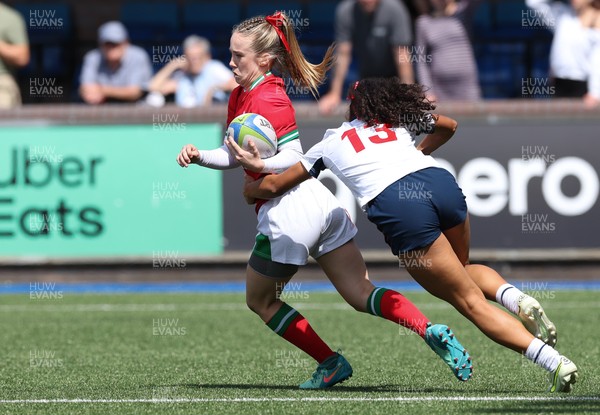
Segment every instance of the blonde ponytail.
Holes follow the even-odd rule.
[[[308,88],[314,97],[318,97],[318,87],[324,82],[326,74],[333,62],[334,44],[329,47],[322,62],[318,64],[313,64],[306,60],[300,48],[295,32],[295,27],[286,14],[282,12],[278,12],[270,18],[275,18],[276,23],[289,46],[289,52],[275,27],[263,16],[259,16],[248,19],[233,27],[233,31],[252,38],[251,47],[257,55],[267,53],[273,58],[273,68],[290,77],[296,83]]]

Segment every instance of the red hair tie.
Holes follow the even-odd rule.
[[[354,92],[357,88],[359,84],[359,81],[356,81],[354,84],[353,89],[350,94],[350,99],[354,99],[355,97]]]
[[[275,30],[278,36],[282,42],[287,52],[290,52],[290,47],[286,38],[282,30],[281,31],[281,26],[283,26],[283,21],[284,17],[281,12],[277,12],[270,16],[266,16],[265,19]]]

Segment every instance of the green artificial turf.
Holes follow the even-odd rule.
[[[448,305],[422,292],[406,293],[434,323],[447,323],[474,358],[475,377],[465,384],[456,380],[449,369],[425,344],[421,338],[385,320],[356,312],[345,305],[337,294],[298,291],[287,302],[299,309],[325,341],[334,349],[341,349],[354,368],[354,377],[326,391],[299,391],[297,385],[311,376],[316,366],[315,362],[269,330],[245,305],[243,294],[145,294],[99,295],[66,294],[53,299],[32,299],[27,295],[0,295],[0,414],[230,414],[318,413],[332,414],[536,413],[600,413],[600,332],[600,304],[597,292],[553,291],[541,302],[559,330],[558,350],[573,360],[580,368],[580,379],[571,395],[546,394],[546,373],[519,355],[492,342]],[[65,400],[69,402],[35,402],[31,400]],[[96,402],[74,402],[81,399]]]

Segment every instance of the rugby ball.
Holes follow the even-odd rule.
[[[277,139],[276,134],[270,122],[261,115],[253,113],[245,113],[234,118],[229,125],[227,131],[227,135],[233,137],[237,144],[245,150],[249,150],[249,140],[253,141],[257,148],[261,158],[267,158],[276,154],[277,150]]]

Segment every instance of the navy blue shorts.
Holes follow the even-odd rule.
[[[458,225],[466,220],[467,208],[465,197],[453,176],[446,169],[431,167],[409,174],[390,185],[374,199],[368,203],[366,211],[369,220],[377,225],[378,229],[384,234],[386,242],[391,248],[394,255],[405,252],[426,247],[435,241],[443,231]]]

